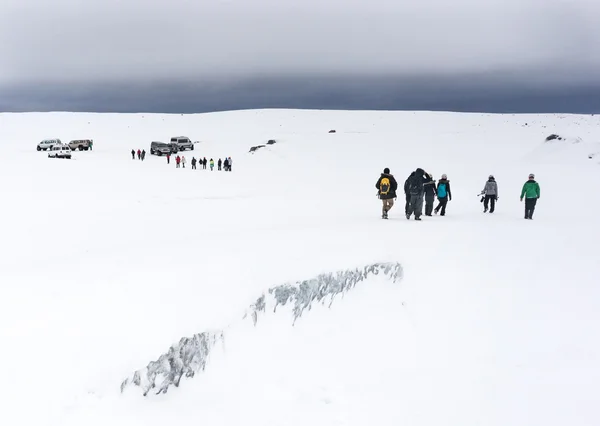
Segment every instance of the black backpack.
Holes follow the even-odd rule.
[[[414,195],[418,195],[422,193],[423,189],[423,181],[422,177],[418,176],[415,176],[410,178],[409,183],[409,194]]]

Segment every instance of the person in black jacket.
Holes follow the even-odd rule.
[[[415,174],[414,170],[406,180],[404,184],[405,202],[405,215],[408,215],[409,213],[410,201],[411,197],[410,195],[409,186],[411,178],[413,178]]]
[[[432,216],[434,205],[435,197],[437,193],[437,189],[436,182],[433,177],[429,172],[425,174],[427,181],[424,185],[425,199],[425,216]]]
[[[418,168],[408,180],[408,192],[410,195],[410,200],[408,212],[406,214],[406,218],[409,219],[414,212],[415,220],[420,221],[422,213],[424,192],[424,185],[428,180],[423,169]]]
[[[397,182],[394,177],[390,172],[389,168],[385,168],[383,172],[375,185],[378,190],[378,196],[382,201],[382,219],[388,219],[388,214],[389,210],[393,207],[394,200],[397,196],[396,194],[397,188]]]

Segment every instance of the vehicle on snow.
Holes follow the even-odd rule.
[[[176,144],[178,148],[179,151],[185,151],[186,149],[190,150],[194,150],[194,145],[192,141],[187,137],[183,136],[179,136],[177,137],[172,137],[170,141],[172,144]]]
[[[41,141],[37,146],[37,151],[46,151],[50,149],[55,145],[62,145],[62,143],[60,139],[48,139]]]
[[[71,149],[68,145],[64,144],[60,144],[60,145],[57,144],[52,147],[49,152],[48,155],[49,158],[62,158],[71,159],[72,154],[72,150]]]
[[[179,149],[177,145],[173,143],[168,143],[153,141],[151,145],[150,151],[151,155],[156,155],[160,156],[164,155],[177,153]]]
[[[85,150],[89,150],[93,142],[92,140],[71,140],[68,145],[71,149],[71,150],[75,150],[77,149],[81,151]]]

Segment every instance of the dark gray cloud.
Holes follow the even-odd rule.
[[[578,113],[600,113],[600,84],[572,86],[546,84],[542,86],[534,85],[502,75],[477,75],[444,77],[432,75],[415,77],[397,77],[390,75],[341,76],[319,75],[260,78],[220,84],[211,81],[201,82],[158,81],[151,83],[104,83],[30,84],[0,91],[0,111],[57,111],[193,113],[236,109],[275,108],[414,110],[441,110],[478,112],[549,113],[565,112]]]
[[[553,109],[563,109],[576,98],[581,105],[591,102],[578,94],[596,86],[600,72],[600,2],[596,0],[367,0],[174,0],[155,2],[139,0],[2,0],[0,8],[0,110],[86,110],[187,112],[236,108],[283,107],[411,109],[416,108],[466,110],[512,109],[529,101],[529,110],[539,103]],[[551,96],[547,102],[521,100],[523,96],[533,99]]]

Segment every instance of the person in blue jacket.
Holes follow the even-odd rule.
[[[445,216],[447,203],[452,199],[450,184],[446,174],[443,174],[441,179],[438,181],[437,190],[437,194],[439,202],[438,206],[435,208],[434,212],[437,216],[438,212],[441,216]]]

